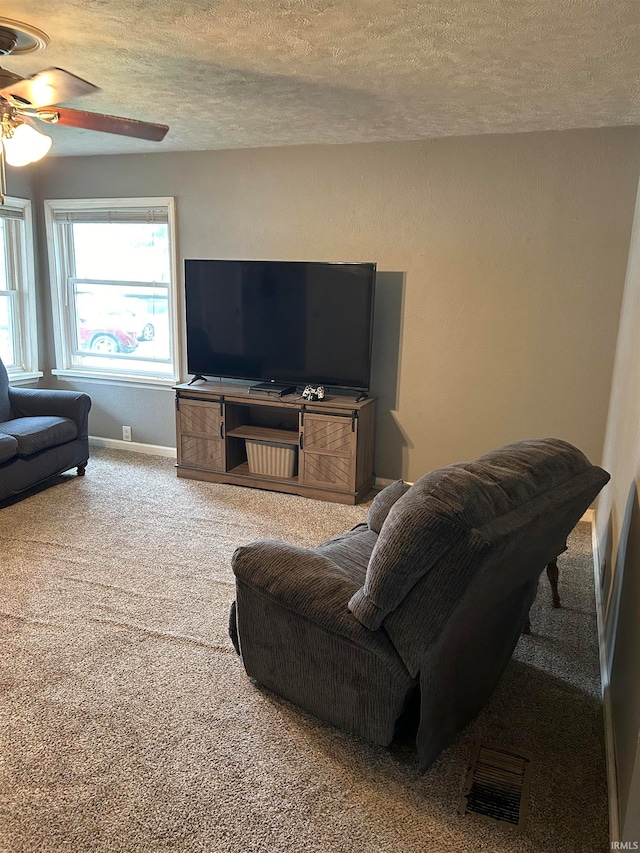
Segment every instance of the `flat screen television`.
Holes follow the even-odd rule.
[[[187,348],[188,372],[197,376],[211,376],[291,386],[314,385],[363,391],[369,390],[374,296],[376,265],[372,263],[337,263],[187,259],[185,265]]]

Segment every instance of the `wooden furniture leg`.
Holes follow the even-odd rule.
[[[552,592],[553,607],[558,609],[561,605],[558,590],[558,586],[559,572],[557,564],[557,559],[554,559],[547,565],[546,570]]]
[[[77,476],[81,477],[85,475],[85,474],[87,463],[84,463],[78,466],[77,467]]]
[[[547,564],[546,570],[552,593],[553,608],[560,608],[561,606],[558,589],[559,571],[556,558]],[[528,615],[522,633],[527,635],[531,635],[531,626],[530,617]]]

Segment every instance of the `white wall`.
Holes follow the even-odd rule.
[[[640,506],[639,501],[640,477],[640,194],[639,190],[626,279],[602,465],[611,473],[611,481],[600,496],[597,513],[597,531],[602,559],[607,560],[603,578],[603,591],[606,608],[606,627],[607,659],[610,670],[610,693],[614,731],[621,832],[621,840],[640,842],[640,628],[638,622],[640,607]]]
[[[177,201],[179,257],[201,257],[376,261],[381,274],[374,351],[373,393],[380,397],[376,458],[377,476],[415,478],[435,467],[480,454],[509,441],[550,434],[572,441],[597,462],[602,448],[617,327],[639,167],[639,128],[617,128],[364,145],[316,146],[162,155],[44,159],[37,170],[41,198],[174,195]],[[94,396],[91,432],[120,439],[120,424],[132,424],[135,440],[166,445],[173,443],[173,406],[170,393],[136,391],[79,383]]]

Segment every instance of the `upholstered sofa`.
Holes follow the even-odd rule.
[[[420,717],[416,739],[421,766],[424,770],[485,703],[510,659],[535,597],[540,574],[565,548],[566,538],[610,476],[571,445],[558,439],[538,439],[509,445],[471,462],[452,465],[423,476],[411,487],[399,480],[378,493],[370,508],[367,522],[312,549],[265,539],[239,548],[233,558],[237,595],[230,612],[230,633],[248,675],[262,685],[326,721],[379,744],[390,744],[397,724],[410,703],[419,701]]]
[[[86,394],[73,391],[28,389],[9,386],[5,365],[0,360],[0,502],[56,475],[76,467],[79,475],[83,475],[89,456],[88,431],[88,416],[92,399]]]

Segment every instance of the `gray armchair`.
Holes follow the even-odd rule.
[[[525,626],[541,573],[564,549],[568,535],[610,476],[569,444],[553,438],[515,443],[468,463],[457,464],[427,474],[410,487],[398,481],[377,494],[365,523],[311,550],[267,539],[237,549],[233,559],[237,595],[230,614],[230,632],[248,675],[271,690],[326,721],[384,746],[392,741],[397,722],[411,702],[420,701],[420,718],[416,741],[422,769],[426,769],[463,726],[480,710],[498,681]]]
[[[55,475],[77,467],[79,477],[84,474],[89,455],[88,432],[88,416],[91,405],[91,398],[83,392],[16,388],[9,386],[5,365],[0,360],[0,501],[7,499]]]

